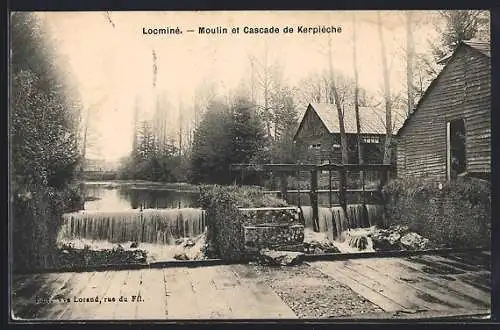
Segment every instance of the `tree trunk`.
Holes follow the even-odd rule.
[[[354,105],[356,121],[357,144],[358,158],[358,164],[364,164],[363,153],[361,141],[361,128],[359,110],[359,89],[357,59],[357,45],[356,24],[355,13],[353,13],[353,66],[355,87],[354,94]],[[365,199],[364,190],[365,186],[364,179],[364,172],[362,169],[359,173],[359,179],[360,179],[363,191],[363,205],[364,203],[364,197]]]
[[[342,106],[341,106],[339,97],[334,78],[332,63],[331,46],[331,39],[329,39],[328,49],[329,63],[330,88],[329,93],[330,97],[329,98],[331,104],[335,103],[339,120],[339,126],[341,142],[342,163],[347,165],[348,161],[348,157],[347,138],[345,131],[344,120],[344,116]]]
[[[358,163],[363,165],[363,155],[361,147],[361,129],[359,111],[359,88],[358,75],[356,46],[357,40],[356,33],[356,29],[355,12],[353,15],[353,64],[355,85],[354,98],[354,105],[356,120],[357,143],[358,157]]]
[[[414,56],[414,52],[413,29],[412,11],[406,11],[406,19],[407,27],[406,25],[407,41],[407,45],[406,49],[407,57],[407,88],[408,108],[407,115],[409,115],[413,112],[414,104],[414,95],[413,76]]]
[[[329,75],[330,77],[330,102],[335,103],[339,120],[339,125],[341,144],[342,164],[348,164],[348,152],[347,143],[348,143],[344,125],[344,116],[337,89],[336,87],[332,65],[331,42],[331,37],[329,38],[328,47]],[[346,172],[343,167],[339,172],[339,202],[344,212],[345,217],[348,219],[346,194],[345,194],[347,187],[347,177]]]
[[[392,105],[389,75],[389,67],[388,69],[386,50],[382,27],[381,15],[378,12],[378,30],[381,47],[381,53],[383,73],[384,89],[385,106],[386,114],[386,136],[385,141],[383,163],[386,164],[391,164],[392,158]]]

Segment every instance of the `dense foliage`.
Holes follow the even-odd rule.
[[[472,178],[462,178],[442,184],[441,188],[435,180],[410,178],[409,179],[392,181],[383,189],[386,197],[386,215],[390,224],[397,224],[408,225],[411,230],[416,232],[436,243],[448,247],[469,248],[490,246],[491,226],[491,206],[490,183],[486,181]]]
[[[490,29],[488,15],[486,11],[480,10],[442,10],[440,14],[445,23],[440,35],[439,43],[432,46],[433,53],[437,60],[445,56],[455,48],[461,41],[474,39],[489,40]]]
[[[78,121],[80,108],[76,94],[70,80],[65,78],[56,67],[62,60],[55,56],[52,44],[44,31],[44,26],[35,15],[28,13],[14,13],[12,17],[11,108],[10,116],[11,166],[11,191],[13,200],[12,215],[14,269],[50,266],[51,261],[49,257],[55,246],[56,235],[61,223],[61,213],[79,207],[79,196],[70,186],[79,157],[78,144]]]
[[[185,173],[187,165],[185,159],[179,155],[177,148],[168,144],[165,149],[161,150],[146,152],[139,154],[134,154],[130,157],[125,158],[122,163],[119,173],[119,178],[129,180],[141,180],[167,182],[179,182],[185,180]]]
[[[194,136],[189,179],[195,183],[230,183],[233,179],[230,172],[230,163],[246,163],[255,162],[259,163],[269,161],[269,156],[268,142],[265,133],[263,124],[248,101],[240,98],[231,109],[222,103],[214,102],[210,104],[199,127],[195,132]]]
[[[259,188],[231,186],[216,186],[205,186],[201,188],[200,201],[201,207],[206,210],[207,220],[207,243],[214,251],[217,257],[227,260],[240,260],[244,258],[244,247],[243,226],[245,219],[243,215],[237,211],[239,207],[275,207],[286,206],[286,202],[269,195],[262,194]]]

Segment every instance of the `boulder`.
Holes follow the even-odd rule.
[[[121,244],[119,244],[113,249],[117,252],[123,252],[125,250]]]
[[[298,252],[284,251],[280,251],[265,249],[259,250],[259,260],[261,264],[269,265],[274,266],[290,266],[297,265],[302,263],[304,258],[304,253]]]
[[[130,248],[138,248],[138,242],[133,242],[130,244]]]
[[[328,241],[320,242],[315,240],[311,240],[313,241],[303,243],[305,252],[311,254],[315,254],[334,253],[339,253],[340,251],[332,242]]]
[[[191,239],[187,239],[184,244],[184,247],[193,247],[195,244],[195,242]]]
[[[373,249],[376,251],[381,251],[398,250],[401,248],[399,240],[401,236],[399,233],[394,233],[387,230],[378,230],[373,233],[371,238],[373,243]]]
[[[401,236],[402,236],[410,232],[410,230],[408,226],[404,225],[394,225],[389,228],[389,231],[396,233],[397,233]]]
[[[179,253],[174,255],[174,259],[179,260],[190,260],[188,256],[187,257],[186,253]]]
[[[146,257],[142,251],[134,251],[133,256],[134,260],[138,262],[144,262],[146,261]]]
[[[427,249],[430,247],[430,243],[429,239],[425,238],[418,234],[413,232],[410,232],[406,234],[400,239],[401,244],[405,249],[410,250],[418,250]]]

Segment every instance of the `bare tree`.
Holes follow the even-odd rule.
[[[301,80],[299,92],[302,99],[308,103],[321,103],[327,93],[324,93],[325,88],[324,87],[325,80],[317,73],[311,73],[305,78]]]
[[[411,11],[407,11],[406,14],[406,55],[407,65],[407,93],[408,103],[407,116],[413,111],[414,105],[414,85],[413,78],[414,74],[413,71],[415,54],[414,50],[413,29],[413,16]]]
[[[361,146],[361,128],[359,110],[359,89],[357,59],[357,48],[356,50],[357,45],[356,24],[355,13],[353,13],[353,60],[354,82],[354,105],[356,121],[357,142],[358,158],[358,163],[363,165],[363,154]],[[363,175],[363,171],[359,174]]]
[[[382,67],[383,71],[384,91],[385,108],[386,116],[385,127],[386,125],[386,134],[384,151],[383,164],[390,164],[392,159],[392,119],[392,104],[390,84],[389,71],[387,60],[386,48],[382,26],[382,21],[381,16],[379,11],[377,14],[377,23],[381,49]]]
[[[328,41],[328,53],[329,75],[329,88],[330,86],[329,100],[331,104],[335,104],[339,121],[339,126],[341,142],[342,163],[347,165],[348,161],[348,154],[347,137],[345,132],[344,119],[344,115],[341,102],[336,85],[334,73],[332,65],[333,60],[331,50],[331,36]]]
[[[180,102],[179,107],[178,122],[179,128],[178,135],[179,151],[179,156],[183,155],[182,154],[183,148],[183,124],[184,126],[183,114],[184,108],[182,102]]]
[[[91,118],[95,118],[98,108],[108,99],[108,95],[104,95],[96,102],[92,104],[87,108],[87,112],[86,117],[84,123],[83,130],[81,158],[80,174],[82,173],[85,165],[86,156],[89,143],[89,129],[91,121]]]

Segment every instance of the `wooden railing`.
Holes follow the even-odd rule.
[[[288,192],[293,192],[288,190],[288,186],[287,179],[290,174],[299,173],[305,171],[310,172],[310,189],[304,190],[297,189],[292,191],[299,193],[304,192],[309,193],[310,201],[313,213],[313,224],[317,224],[319,211],[318,206],[318,192],[325,190],[318,189],[318,172],[327,170],[330,174],[329,187],[326,191],[330,193],[330,205],[332,200],[331,195],[334,192],[338,193],[339,203],[347,215],[347,192],[358,191],[362,192],[364,197],[364,192],[373,191],[375,189],[365,189],[365,182],[362,178],[362,189],[347,189],[347,172],[360,172],[363,179],[365,172],[378,172],[380,173],[377,191],[380,191],[390,178],[390,174],[394,169],[394,165],[378,164],[325,164],[321,165],[311,164],[232,164],[230,168],[232,172],[248,173],[253,172],[268,172],[277,173],[280,178],[280,193],[282,198],[286,199]],[[332,189],[332,172],[338,172],[338,189]],[[299,208],[300,206],[300,197],[299,199]]]

